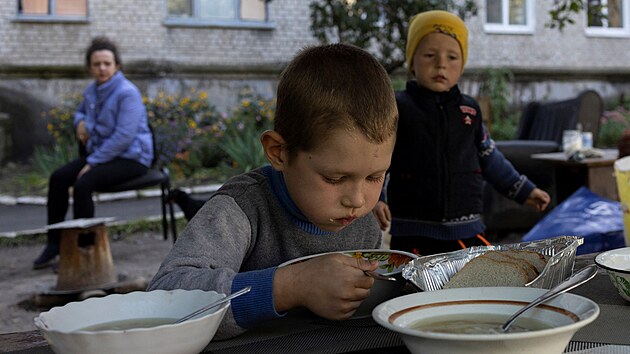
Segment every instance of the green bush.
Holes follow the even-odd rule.
[[[512,140],[516,136],[516,132],[518,127],[520,116],[520,112],[514,112],[507,114],[501,119],[493,121],[492,127],[492,131],[491,135],[493,140],[497,141],[502,140]]]
[[[600,147],[607,147],[616,148],[619,142],[621,136],[625,130],[630,129],[630,111],[626,108],[621,106],[609,111],[605,111],[602,117],[597,145]]]
[[[163,92],[159,92],[155,98],[144,98],[149,120],[154,127],[157,151],[160,165],[170,166],[173,173],[178,177],[190,177],[200,168],[217,166],[224,157],[222,150],[218,146],[218,140],[222,134],[218,127],[221,117],[213,106],[209,104],[206,92],[192,90],[190,96],[167,95]]]
[[[53,144],[49,146],[39,146],[35,147],[32,158],[32,163],[37,173],[43,176],[49,176],[53,171],[78,157],[78,145],[75,132],[74,123],[74,114],[82,99],[81,94],[73,94],[63,98],[60,105],[42,113],[42,118],[45,120],[48,133],[53,137]]]
[[[231,117],[224,120],[224,134],[221,139],[220,146],[232,161],[232,166],[238,171],[245,172],[257,167],[261,166],[267,163],[260,141],[261,134],[265,131],[273,128],[273,122],[275,102],[272,100],[265,100],[259,97],[254,97],[246,95],[241,98],[241,105],[234,110]]]

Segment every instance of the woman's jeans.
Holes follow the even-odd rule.
[[[69,205],[69,188],[73,186],[73,213],[74,219],[83,218],[90,218],[94,216],[94,204],[92,198],[92,193],[97,190],[101,190],[116,185],[133,178],[142,175],[148,171],[147,167],[133,160],[119,158],[106,163],[93,166],[89,171],[77,179],[77,175],[86,164],[86,158],[78,158],[53,172],[50,178],[48,195],[47,214],[48,225],[64,221]],[[48,230],[48,246],[59,246],[59,230]]]

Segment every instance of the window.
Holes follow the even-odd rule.
[[[629,16],[628,15],[629,11],[628,5],[630,1],[626,0],[587,0],[586,7],[587,25],[586,34],[596,36],[608,36],[612,37],[617,36],[630,36]]]
[[[18,18],[43,19],[73,19],[85,20],[87,16],[87,0],[18,0]]]
[[[167,20],[165,21],[167,25],[198,26],[237,27],[264,28],[269,28],[273,25],[267,21],[267,0],[167,0]]]
[[[485,13],[484,31],[491,33],[534,33],[534,0],[485,0]]]

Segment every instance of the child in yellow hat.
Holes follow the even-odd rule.
[[[483,236],[486,227],[481,220],[484,179],[504,195],[520,203],[527,203],[542,212],[550,202],[550,196],[516,171],[509,161],[496,148],[483,123],[479,105],[472,97],[462,94],[457,85],[464,68],[468,53],[468,31],[464,22],[456,15],[443,11],[427,11],[414,16],[409,25],[406,49],[406,65],[413,78],[407,82],[405,90],[396,93],[399,116],[397,139],[389,172],[389,180],[374,211],[383,230],[391,225],[391,248],[424,254],[447,252],[475,245],[489,244]]]

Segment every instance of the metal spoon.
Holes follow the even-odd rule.
[[[369,271],[365,270],[364,272],[366,275],[378,280],[392,281],[396,281],[398,280],[394,277],[388,276],[378,273],[374,271]]]
[[[185,321],[202,313],[233,299],[246,293],[251,290],[251,286],[248,286],[223,298],[207,305],[181,318],[174,322],[174,325]]]
[[[573,289],[582,284],[592,279],[597,274],[598,266],[593,264],[583,268],[568,279],[562,282],[528,304],[515,313],[500,327],[500,331],[507,332],[509,328],[518,316],[530,309],[563,293]]]

